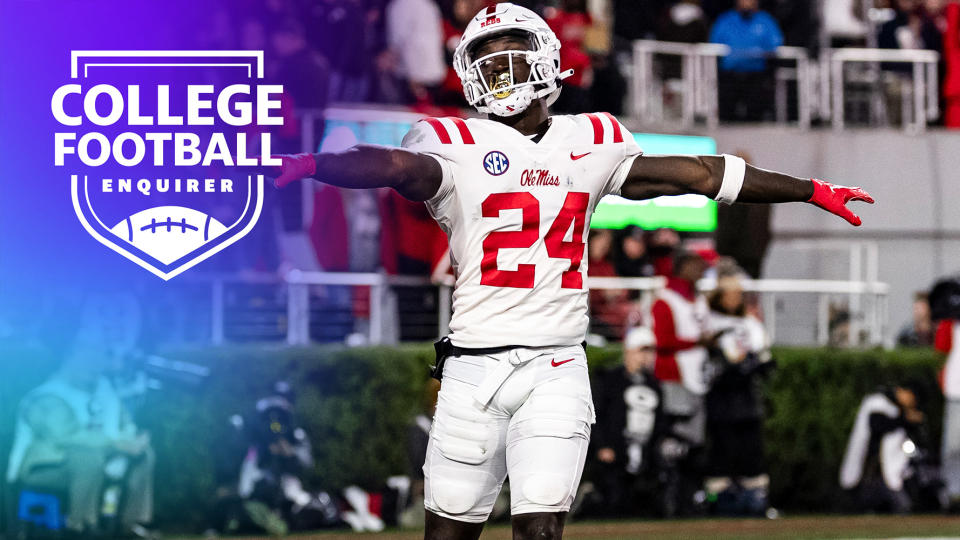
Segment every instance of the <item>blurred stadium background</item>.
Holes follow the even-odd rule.
[[[565,0],[518,2],[542,13],[561,39],[564,66],[578,69],[556,106],[556,113],[609,111],[625,122],[647,153],[733,153],[761,167],[866,187],[879,203],[858,209],[865,226],[856,229],[807,205],[721,207],[700,196],[683,196],[633,203],[611,197],[602,202],[592,224],[589,280],[593,318],[588,350],[594,373],[620,365],[622,337],[631,326],[652,324],[649,310],[671,275],[673,255],[693,251],[711,266],[698,286],[707,294],[734,267],[751,313],[763,322],[777,366],[760,384],[768,497],[761,512],[722,507],[702,482],[710,463],[686,469],[663,465],[618,516],[603,512],[602,464],[592,455],[571,538],[682,537],[690,527],[715,536],[846,537],[946,535],[960,531],[955,518],[903,521],[865,517],[799,521],[619,522],[611,533],[597,519],[756,514],[762,519],[810,513],[860,512],[856,491],[842,489],[837,477],[861,400],[879,388],[909,387],[923,416],[900,471],[914,482],[908,507],[892,505],[883,510],[937,512],[952,508],[940,482],[943,399],[937,378],[944,356],[933,349],[936,321],[926,297],[935,282],[960,270],[960,182],[960,26],[960,3],[944,0]],[[134,455],[156,458],[153,489],[153,509],[145,530],[176,534],[284,533],[326,527],[362,530],[416,523],[417,448],[434,389],[427,377],[432,341],[447,333],[452,287],[444,237],[423,208],[390,192],[352,192],[307,182],[268,194],[262,219],[249,238],[170,283],[142,280],[126,290],[55,291],[37,297],[29,318],[0,313],[4,355],[18,360],[17,373],[0,381],[0,464],[16,453],[25,394],[58,371],[81,335],[96,334],[112,344],[109,362],[88,362],[114,385],[135,432],[151,434]],[[484,0],[273,0],[216,7],[195,46],[207,49],[265,49],[270,79],[286,86],[288,122],[273,135],[277,152],[316,152],[335,133],[363,142],[396,146],[412,124],[424,116],[470,116],[448,61],[467,19],[487,4]],[[8,470],[0,531],[10,537],[59,535],[69,487],[32,486]],[[131,496],[125,471],[97,488],[97,513],[106,532],[115,532]],[[288,487],[258,490],[249,467],[279,478],[290,472],[308,499],[291,503]],[[280,473],[249,455],[252,448],[272,455],[281,438],[290,471]],[[760,12],[730,14],[755,4]]]

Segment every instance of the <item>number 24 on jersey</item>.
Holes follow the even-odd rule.
[[[499,217],[501,211],[517,209],[522,210],[522,225],[520,231],[496,231],[489,233],[483,242],[483,258],[481,264],[481,284],[495,287],[534,288],[535,264],[519,264],[516,270],[502,270],[497,267],[497,256],[500,249],[530,248],[539,239],[540,219],[540,204],[534,195],[528,192],[491,193],[481,204],[482,215],[486,218]],[[583,258],[585,243],[583,239],[590,193],[569,192],[561,209],[544,238],[544,243],[549,257],[570,260],[569,268],[561,274],[561,288],[578,289],[583,288],[583,277],[579,269]],[[573,223],[572,241],[564,241],[563,237]]]

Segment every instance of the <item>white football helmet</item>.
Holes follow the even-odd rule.
[[[548,106],[559,97],[561,80],[572,75],[573,70],[560,71],[560,42],[544,20],[531,10],[509,3],[501,3],[480,11],[469,23],[454,53],[453,66],[461,81],[467,101],[480,112],[506,117],[518,114],[527,108],[534,99],[545,98]],[[511,50],[492,53],[478,58],[474,53],[480,43],[488,38],[508,33],[518,33],[526,35],[530,41],[530,50]],[[530,68],[527,80],[519,81],[515,79],[514,63],[522,61]],[[507,63],[494,61],[499,57],[506,57]]]

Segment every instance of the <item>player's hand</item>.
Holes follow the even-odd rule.
[[[862,222],[860,218],[845,206],[850,201],[861,201],[873,204],[875,200],[865,191],[859,187],[850,187],[835,185],[816,179],[812,179],[814,186],[814,192],[808,202],[843,218],[853,225],[858,227]]]
[[[274,184],[277,188],[281,188],[292,182],[306,178],[312,177],[316,172],[316,162],[314,156],[308,153],[301,153],[299,154],[282,155],[270,156],[273,158],[277,158],[281,160],[281,165],[277,166],[265,166],[260,168],[258,172],[266,176],[274,178]]]

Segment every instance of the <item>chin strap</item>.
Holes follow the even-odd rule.
[[[574,74],[574,70],[572,69],[568,69],[566,70],[561,72],[558,76],[558,80],[563,80],[570,77]]]

